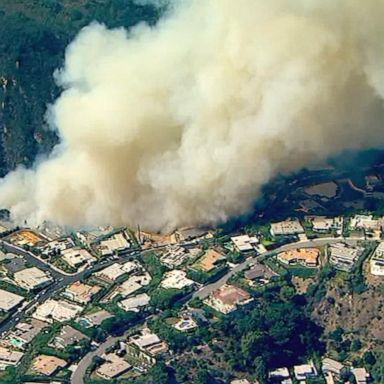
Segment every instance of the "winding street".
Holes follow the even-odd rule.
[[[280,252],[300,247],[300,248],[317,247],[323,246],[327,244],[332,244],[343,241],[350,245],[355,245],[360,238],[340,238],[329,237],[327,238],[316,238],[318,239],[299,241],[294,243],[286,244],[272,251],[268,251],[256,256],[249,258],[242,263],[237,265],[217,281],[211,284],[206,285],[192,295],[192,298],[197,297],[204,300],[207,297],[214,291],[223,285],[235,274],[245,269],[254,263],[258,262],[260,258],[268,257]],[[125,335],[118,337],[110,337],[95,350],[88,353],[81,359],[71,377],[71,384],[85,384],[84,379],[87,369],[95,356],[103,354],[106,350],[116,342],[125,338],[126,336]]]

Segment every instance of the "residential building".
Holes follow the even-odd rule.
[[[99,271],[94,273],[94,276],[108,283],[112,283],[116,281],[119,277],[127,273],[123,268],[121,264],[117,263],[114,263],[109,266]]]
[[[351,218],[350,224],[350,228],[353,229],[363,229],[367,231],[376,232],[380,232],[383,224],[383,218],[378,219],[374,219],[372,215],[355,215],[355,216]]]
[[[232,384],[252,384],[246,379],[236,379],[234,380],[233,380],[229,383]]]
[[[145,272],[145,273],[138,275],[131,276],[128,280],[119,285],[116,291],[116,294],[120,294],[121,296],[126,297],[146,286],[150,283],[152,279],[149,273]]]
[[[62,252],[62,259],[68,264],[72,267],[77,269],[78,268],[85,265],[90,265],[96,262],[96,258],[91,255],[86,249],[80,248],[69,248],[71,249],[67,249]]]
[[[225,284],[220,288],[213,292],[208,298],[203,301],[210,306],[216,310],[225,314],[229,313],[235,310],[238,306],[247,304],[253,300],[250,294],[242,289],[237,287]]]
[[[8,238],[9,241],[14,244],[21,247],[34,247],[47,241],[47,239],[39,233],[35,231],[28,229],[23,229],[11,234]]]
[[[50,376],[52,375],[60,369],[65,367],[68,363],[64,360],[54,356],[44,355],[38,355],[34,361],[33,366],[34,371],[38,373],[42,374],[46,376]]]
[[[333,374],[334,375],[340,376],[341,373],[344,368],[345,368],[343,364],[333,359],[329,358],[323,358],[322,363],[322,371],[324,374],[329,373]]]
[[[369,379],[370,379],[370,375],[365,368],[352,368],[351,371],[355,378],[356,382],[356,384],[367,384]]]
[[[93,286],[82,283],[80,281],[76,281],[66,288],[63,294],[65,296],[71,300],[76,302],[80,304],[88,304],[92,299],[102,288],[98,286]]]
[[[245,271],[244,276],[247,280],[252,280],[250,281],[259,280],[268,280],[274,276],[278,275],[274,272],[268,267],[262,264],[256,263],[258,264],[253,265],[249,270]]]
[[[150,297],[145,293],[144,293],[126,299],[119,302],[118,304],[122,309],[126,311],[130,311],[139,312],[141,308],[146,306],[148,305],[150,301]]]
[[[149,366],[155,364],[156,360],[156,356],[163,355],[168,352],[168,346],[166,342],[161,340],[157,335],[152,333],[149,329],[145,328],[138,333],[130,337],[129,338],[127,344],[127,353],[131,356],[141,361],[144,366]]]
[[[70,248],[75,247],[75,244],[73,240],[69,237],[64,237],[66,238],[56,239],[51,241],[44,245],[42,249],[42,253],[48,255],[52,253],[60,253]]]
[[[235,249],[239,252],[246,252],[255,250],[257,245],[259,242],[257,238],[255,237],[251,237],[247,235],[240,235],[242,236],[231,237],[231,240],[234,245]]]
[[[99,376],[107,380],[111,380],[116,378],[127,372],[132,366],[126,361],[120,357],[113,353],[109,353],[102,356],[105,361],[97,368],[96,373]]]
[[[343,224],[344,220],[342,216],[329,218],[324,216],[315,216],[313,217],[309,217],[312,223],[312,230],[316,232],[325,233],[332,232],[330,231],[335,231],[337,235],[341,235],[343,231]]]
[[[168,247],[167,245],[165,252],[161,255],[160,260],[163,264],[172,269],[178,267],[190,258],[191,256],[190,252],[185,248],[175,245],[169,245]]]
[[[48,285],[53,281],[52,277],[47,275],[47,273],[41,270],[36,267],[30,267],[32,268],[27,268],[20,271],[14,273],[14,280],[17,285],[29,291],[34,290],[40,289]]]
[[[208,249],[199,259],[195,264],[193,264],[192,268],[199,270],[206,271],[204,272],[209,272],[216,268],[218,264],[218,263],[222,262],[226,260],[225,256],[221,253],[213,249]]]
[[[271,224],[271,228],[270,233],[271,231],[272,236],[288,236],[297,235],[305,232],[302,226],[298,220],[286,220],[281,222]]]
[[[25,349],[28,345],[40,332],[43,328],[47,326],[47,323],[41,321],[36,319],[32,319],[29,323],[23,322],[16,324],[15,329],[9,334],[8,339],[11,345],[17,348],[21,349]]]
[[[319,249],[315,248],[299,248],[281,252],[277,254],[277,259],[281,262],[288,265],[295,264],[299,263],[307,267],[317,267],[319,264],[319,259],[320,253]]]
[[[127,237],[128,237],[125,231],[124,232],[120,232],[113,235],[106,239],[101,241],[97,247],[98,252],[103,256],[108,256],[113,254],[118,253],[130,248],[131,244]]]
[[[128,261],[122,264],[121,265],[121,269],[126,273],[130,273],[138,270],[143,269],[142,265],[136,261]]]
[[[142,249],[153,248],[151,247],[168,246],[166,245],[174,244],[178,242],[174,233],[172,234],[168,234],[152,233],[146,232],[139,230],[140,231],[136,231],[135,235],[142,247]]]
[[[186,276],[186,272],[185,272],[181,270],[171,270],[173,271],[166,272],[163,279],[160,284],[161,288],[171,289],[169,288],[181,289],[192,286],[196,283],[192,280],[187,278]]]
[[[15,366],[19,363],[22,358],[24,354],[23,352],[19,352],[0,346],[0,370],[4,370],[9,366]]]
[[[179,229],[175,232],[175,236],[178,242],[187,242],[200,238],[204,237],[208,235],[209,235],[207,230],[203,228],[191,227],[189,228],[183,228]]]
[[[313,377],[316,377],[318,374],[316,368],[313,363],[314,362],[311,362],[308,364],[297,365],[293,367],[295,378],[299,381],[304,381]]]
[[[370,268],[371,274],[378,276],[384,276],[384,242],[380,242],[370,260]]]
[[[363,253],[363,248],[359,247],[353,247],[341,242],[331,245],[328,250],[329,252],[329,261],[334,267],[336,269],[343,271],[350,272],[358,259]]]
[[[57,300],[49,299],[36,308],[36,309],[32,316],[34,318],[45,322],[52,323],[55,321],[62,322],[70,320],[76,317],[83,309],[82,307],[62,300]]]
[[[78,322],[83,326],[87,328],[89,327],[98,326],[105,320],[114,316],[111,313],[103,309],[96,312],[89,314],[87,314],[78,319]]]
[[[6,312],[10,311],[15,308],[22,302],[24,301],[24,297],[18,295],[4,290],[0,289],[0,310]]]
[[[79,331],[68,325],[65,325],[61,330],[60,332],[53,340],[50,344],[52,347],[57,349],[62,350],[71,345],[76,344],[83,340],[89,340],[89,338],[85,335]]]
[[[269,372],[268,376],[270,380],[275,381],[273,380],[277,380],[281,381],[285,379],[290,379],[290,374],[288,368],[284,367],[283,367],[276,369]]]

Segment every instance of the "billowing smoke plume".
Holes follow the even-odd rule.
[[[110,30],[96,23],[83,29],[67,50],[64,68],[57,75],[57,80],[64,90],[49,112],[51,125],[57,128],[61,141],[47,160],[41,162],[32,170],[19,169],[11,173],[0,183],[0,207],[10,208],[14,217],[36,223],[46,220],[68,225],[140,223],[143,227],[158,230],[179,226],[218,222],[248,209],[258,194],[261,186],[279,172],[287,172],[318,161],[343,149],[381,146],[384,142],[382,123],[384,119],[384,0],[197,0],[182,2],[153,29],[142,24],[129,32],[122,29]]]

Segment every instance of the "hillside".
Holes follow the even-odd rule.
[[[369,366],[372,374],[377,382],[383,382],[384,376],[382,365],[384,358],[383,348],[384,340],[383,318],[384,314],[384,285],[381,278],[370,274],[367,258],[353,273],[336,272],[326,268],[320,273],[318,282],[309,286],[307,293],[312,309],[312,319],[324,329],[327,345],[327,350],[337,359],[347,361],[357,365],[363,360],[365,364]]]
[[[44,117],[47,104],[51,103],[58,94],[59,90],[55,85],[52,75],[55,69],[62,65],[65,48],[81,28],[94,20],[105,23],[109,27],[130,27],[143,20],[153,25],[158,18],[161,10],[150,6],[139,5],[130,0],[2,0],[0,4],[0,163],[0,177],[19,164],[30,165],[39,153],[47,153],[57,139],[55,134],[45,129]]]

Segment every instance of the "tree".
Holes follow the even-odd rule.
[[[360,340],[358,339],[351,341],[351,345],[350,347],[351,351],[355,352],[358,351],[362,348],[362,344]]]
[[[364,362],[369,365],[374,365],[376,363],[376,359],[372,351],[368,351],[364,353],[363,358]]]
[[[253,363],[254,369],[254,374],[260,383],[265,383],[267,379],[267,372],[268,374],[267,368],[265,362],[263,358],[259,356],[258,356],[254,359]]]
[[[101,324],[101,328],[106,332],[111,335],[115,335],[119,336],[123,334],[127,329],[138,322],[142,318],[139,314],[132,312],[122,312],[113,317],[104,320]]]
[[[178,289],[172,288],[168,289],[160,288],[152,292],[150,303],[153,307],[160,309],[166,309],[172,307],[177,301],[179,299],[183,296],[183,291]]]

